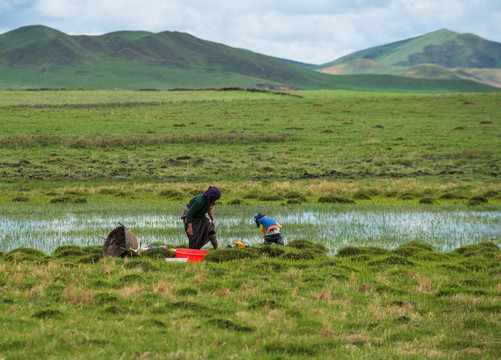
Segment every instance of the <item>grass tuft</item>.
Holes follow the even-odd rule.
[[[489,202],[488,199],[482,196],[477,196],[470,198],[468,201],[468,205],[473,206],[484,205],[488,203]]]
[[[321,196],[318,200],[319,203],[334,203],[347,204],[351,204],[355,203],[355,201],[347,198],[339,197],[332,195],[329,195],[325,196]]]

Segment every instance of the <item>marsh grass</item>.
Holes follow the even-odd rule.
[[[253,214],[261,212],[274,217],[284,228],[284,236],[287,244],[299,239],[308,239],[325,246],[331,255],[344,246],[377,246],[383,248],[392,248],[411,241],[419,241],[431,244],[443,252],[465,245],[482,241],[491,241],[501,246],[501,215],[498,207],[470,206],[466,201],[462,204],[425,205],[389,203],[384,205],[367,204],[303,204],[265,203],[241,205],[216,205],[215,213],[220,245],[226,246],[246,238],[253,244],[263,241],[252,219]],[[60,246],[67,245],[93,246],[103,243],[103,239],[121,222],[129,227],[145,245],[187,244],[180,217],[182,209],[190,197],[184,192],[182,198],[176,193],[166,193],[156,201],[118,201],[91,203],[20,203],[0,205],[3,216],[0,220],[0,251],[8,251],[20,247],[31,247],[50,253]],[[177,199],[175,203],[165,203],[172,195]],[[108,187],[100,190],[108,193]]]
[[[501,184],[479,181],[474,184],[464,181],[441,183],[433,179],[428,183],[421,183],[413,179],[380,179],[374,180],[359,179],[331,181],[321,180],[274,182],[248,181],[237,183],[222,181],[216,183],[223,191],[223,197],[219,203],[255,204],[263,200],[270,202],[285,204],[318,203],[320,198],[332,203],[338,198],[362,204],[418,204],[422,198],[431,198],[438,205],[451,204],[489,205],[498,206],[501,202]],[[177,203],[186,201],[188,197],[201,193],[207,188],[207,183],[186,182],[182,183],[118,181],[110,182],[88,182],[76,184],[70,181],[37,182],[37,181],[25,183],[20,188],[17,184],[5,183],[0,185],[3,190],[0,196],[0,202],[17,203],[29,202],[46,203],[57,197],[68,197],[73,200],[84,199],[88,202],[105,202],[156,201],[160,199],[169,203]],[[200,159],[190,159],[165,159],[164,166],[190,167],[199,163]],[[475,201],[474,197],[482,197],[486,200]],[[119,171],[113,169],[113,163],[110,163],[111,171]]]
[[[0,356],[7,358],[63,357],[126,358],[141,356],[149,358],[179,357],[312,358],[468,358],[472,356],[496,360],[501,349],[498,341],[501,329],[497,316],[501,307],[499,282],[501,251],[494,243],[486,242],[460,247],[442,254],[426,243],[410,242],[393,249],[361,248],[341,249],[335,256],[327,256],[324,248],[305,239],[283,247],[263,247],[248,249],[222,249],[211,252],[204,263],[169,263],[160,258],[121,259],[117,258],[98,258],[93,262],[81,261],[99,248],[60,247],[50,256],[28,249],[14,250],[0,257],[0,310],[4,335],[0,343]],[[250,251],[260,254],[255,257],[235,258],[235,254]],[[317,255],[313,258],[304,258],[313,249]],[[297,258],[283,254],[297,254]],[[22,257],[10,255],[24,253]]]

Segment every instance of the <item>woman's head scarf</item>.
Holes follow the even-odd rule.
[[[204,197],[208,204],[212,204],[221,197],[221,193],[220,189],[214,186],[209,186],[209,188],[203,193],[203,197]]]

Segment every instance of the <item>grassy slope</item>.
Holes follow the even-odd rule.
[[[412,66],[429,63],[449,68],[501,68],[501,44],[483,39],[472,34],[460,34],[445,30],[440,30],[425,35],[363,50],[350,54],[328,63],[314,67],[318,70],[358,59],[369,59],[390,66]]]
[[[404,66],[388,66],[372,60],[364,59],[356,59],[348,62],[327,67],[320,70],[321,72],[336,75],[376,74],[384,74],[420,78],[425,78],[438,80],[441,79],[461,79],[474,81],[483,84],[500,88],[501,86],[501,69],[469,69],[463,68],[449,69],[433,64],[426,64],[406,67]]]
[[[386,53],[378,57],[378,60],[384,64],[393,65],[407,61],[410,54],[422,52],[426,46],[435,45],[437,46],[454,38],[459,35],[457,33],[444,29],[414,38],[398,47],[395,51]]]
[[[359,51],[345,56],[328,63],[320,65],[316,68],[319,69],[348,62],[357,59],[364,58],[379,62],[385,65],[391,66],[402,61],[405,61],[410,54],[421,52],[426,45],[438,45],[458,35],[459,34],[444,29],[417,37],[379,46]]]
[[[450,70],[437,65],[427,64],[411,67],[389,66],[372,60],[364,59],[356,59],[351,61],[341,64],[322,69],[321,71],[325,73],[343,75],[366,74],[385,74],[420,78],[441,79],[458,79],[459,77],[455,74],[454,70]],[[477,78],[474,80],[478,81],[480,79]],[[471,76],[469,80],[474,79]]]
[[[355,74],[388,74],[392,72],[395,68],[395,67],[385,65],[373,60],[365,59],[355,59],[340,64],[334,65],[320,69],[319,71],[330,74],[340,74],[344,75]]]
[[[473,80],[481,82],[485,84],[497,87],[501,87],[501,69],[459,69],[456,71],[456,75],[461,78]]]

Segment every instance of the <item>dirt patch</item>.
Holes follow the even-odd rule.
[[[256,329],[255,328],[238,324],[230,320],[224,319],[212,319],[208,322],[222,329],[229,330],[231,330],[241,332],[252,332]]]
[[[176,167],[181,165],[182,164],[181,161],[173,159],[169,159],[165,161],[166,164],[172,166],[176,166]]]

